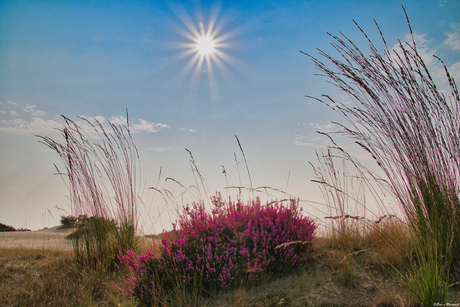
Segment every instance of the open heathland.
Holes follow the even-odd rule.
[[[358,250],[346,249],[340,242],[341,238],[335,237],[315,238],[306,266],[292,274],[277,278],[266,276],[261,284],[253,288],[242,287],[238,289],[223,292],[216,296],[203,298],[197,306],[354,306],[418,306],[418,303],[393,276],[386,271],[387,266],[381,257],[382,253],[388,258],[392,258],[395,265],[401,265],[402,259],[387,246],[371,239],[349,238],[347,242]],[[34,249],[12,249],[0,248],[0,306],[137,306],[138,302],[131,296],[126,295],[116,289],[114,284],[121,285],[129,272],[126,267],[119,266],[112,272],[103,272],[81,267],[74,261],[73,251]],[[455,304],[460,303],[459,286],[449,289],[449,302]],[[147,249],[151,238],[145,241],[143,248]],[[171,306],[179,306],[172,303]]]

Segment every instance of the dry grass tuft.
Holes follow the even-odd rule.
[[[59,251],[16,249],[0,249],[0,306],[127,306],[135,306],[135,302],[131,298],[122,296],[113,286],[113,282],[121,283],[125,272],[106,274],[82,268],[75,264],[72,251]]]

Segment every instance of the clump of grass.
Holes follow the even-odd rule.
[[[342,115],[348,122],[348,126],[339,124],[344,135],[350,137],[374,159],[384,176],[361,163],[332,140],[339,157],[353,165],[369,188],[374,183],[384,191],[390,191],[398,203],[409,228],[415,254],[415,260],[406,261],[407,275],[395,270],[411,293],[425,306],[446,302],[448,288],[454,277],[451,273],[460,260],[460,96],[455,82],[442,61],[451,92],[448,98],[440,92],[417,49],[408,18],[405,14],[413,40],[409,43],[399,43],[398,50],[390,51],[382,34],[385,49],[380,53],[363,30],[359,28],[368,40],[371,54],[367,56],[346,36],[339,37],[331,35],[335,41],[332,45],[344,60],[339,60],[321,51],[321,55],[332,62],[335,68],[331,69],[314,57],[309,56],[330,81],[347,94],[354,101],[353,105],[337,102],[325,94],[326,101],[319,100]],[[340,188],[334,189],[334,183],[323,181],[324,186],[332,187],[332,192],[347,196]],[[331,203],[344,212],[353,208],[344,208],[341,203]]]
[[[38,136],[41,142],[59,154],[67,172],[61,173],[57,167],[58,172],[66,179],[69,191],[73,216],[77,219],[76,228],[89,230],[85,236],[74,236],[74,250],[77,261],[82,265],[104,270],[113,268],[119,250],[125,251],[136,247],[137,241],[135,234],[137,229],[137,206],[138,196],[137,187],[139,159],[138,153],[131,136],[128,118],[125,126],[108,123],[108,128],[94,118],[95,124],[86,119],[82,118],[83,124],[79,124],[63,116],[65,124],[60,131],[65,141],[61,143],[45,136]],[[95,136],[99,139],[94,141],[90,134]]]
[[[0,305],[13,307],[32,306],[113,306],[135,307],[138,303],[132,298],[123,296],[113,287],[113,283],[122,282],[125,271],[107,273],[83,268],[75,263],[72,251],[29,250],[25,249],[0,249]]]
[[[349,258],[341,262],[341,265],[339,271],[339,277],[342,284],[347,287],[351,286],[353,282],[355,277],[354,266],[353,259]]]
[[[399,219],[397,218],[392,218],[373,225],[367,234],[366,239],[368,246],[377,250],[383,260],[382,265],[390,264],[397,268],[402,268],[404,264],[412,259],[413,247],[413,242],[408,225]]]
[[[178,222],[174,226],[175,234],[165,234],[160,247],[161,256],[156,257],[151,250],[136,259],[133,252],[121,256],[122,262],[127,265],[134,274],[126,281],[129,286],[124,292],[134,295],[147,304],[163,300],[165,296],[171,299],[171,290],[181,293],[180,297],[189,297],[194,303],[203,296],[216,293],[222,290],[255,285],[261,280],[291,272],[297,267],[302,266],[312,242],[314,232],[316,227],[313,221],[301,215],[298,206],[298,201],[291,199],[288,207],[277,201],[262,205],[258,198],[245,205],[239,198],[237,202],[224,199],[218,194],[212,198],[213,208],[211,213],[206,212],[203,202],[194,203],[190,206],[186,205]]]

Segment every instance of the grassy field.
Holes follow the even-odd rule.
[[[390,259],[392,264],[404,271],[402,255],[382,241],[380,235],[370,233],[364,237],[351,234],[338,235],[316,238],[304,268],[293,274],[278,278],[265,277],[263,283],[255,287],[242,287],[236,290],[223,292],[213,297],[202,299],[198,306],[331,306],[420,306],[419,302],[401,285],[391,272],[389,265],[384,259]],[[137,306],[138,302],[131,296],[126,295],[117,290],[113,284],[123,285],[128,269],[120,265],[110,273],[81,266],[76,262],[73,251],[30,250],[26,249],[0,249],[0,306]],[[397,223],[388,222],[379,230],[392,236],[394,241],[407,251],[407,257],[411,257],[411,244],[407,238],[406,229]],[[460,286],[454,286],[449,289],[448,303],[460,304]],[[144,239],[139,251],[148,248],[150,239]]]

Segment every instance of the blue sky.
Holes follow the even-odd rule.
[[[429,56],[434,53],[443,59],[457,81],[460,77],[460,3],[456,1],[423,0],[419,1],[185,1],[0,1],[0,222],[18,227],[35,229],[57,225],[61,212],[55,206],[70,211],[66,187],[60,178],[54,175],[53,163],[60,164],[59,156],[37,142],[36,134],[50,136],[60,140],[54,129],[62,126],[61,114],[76,120],[77,116],[96,117],[119,122],[128,108],[135,143],[140,151],[142,177],[146,186],[154,186],[162,166],[162,185],[165,177],[172,177],[186,185],[194,184],[186,148],[191,151],[211,191],[221,191],[226,195],[222,165],[226,167],[229,184],[240,184],[234,154],[243,161],[235,136],[239,138],[246,154],[254,186],[268,186],[284,190],[289,176],[288,192],[305,200],[320,200],[316,186],[309,181],[314,177],[309,161],[316,163],[315,150],[324,150],[327,140],[316,135],[315,130],[331,130],[330,122],[340,120],[338,116],[321,104],[305,97],[326,94],[342,100],[349,99],[318,76],[311,60],[299,51],[317,55],[316,47],[334,55],[327,32],[334,34],[344,33],[367,52],[367,44],[352,20],[356,20],[378,47],[382,47],[373,19],[379,23],[389,46],[395,46],[398,38],[405,41],[409,32],[401,4],[406,8],[421,52],[438,81],[443,82],[441,67]],[[224,55],[197,69],[191,53],[187,54],[187,26],[198,28],[201,21],[205,29],[214,18],[218,36],[226,44],[218,48]],[[162,199],[146,191],[143,196],[155,220],[164,203]],[[148,222],[144,222],[147,232],[169,227],[169,215],[159,217],[163,224],[149,230]],[[242,161],[239,168],[243,185],[249,186],[248,176]],[[305,211],[321,217],[312,204],[304,203]],[[179,186],[167,186],[179,194]]]

